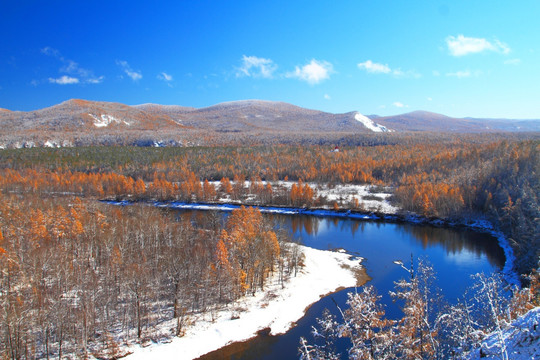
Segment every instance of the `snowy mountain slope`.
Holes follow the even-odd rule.
[[[374,122],[374,121],[367,117],[359,113],[356,113],[354,117],[355,119],[361,123],[367,128],[373,131],[374,132],[391,132],[394,131],[389,129],[384,126]]]

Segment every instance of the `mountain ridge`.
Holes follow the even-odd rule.
[[[304,137],[322,138],[332,135],[336,137],[363,134],[393,132],[486,132],[509,131],[513,132],[540,131],[540,120],[457,118],[422,110],[390,116],[363,115],[359,112],[333,113],[304,108],[290,103],[255,99],[226,102],[200,108],[175,105],[146,104],[128,105],[116,102],[94,101],[79,99],[71,99],[52,106],[28,112],[0,109],[0,146],[39,146],[47,143],[64,143],[67,139],[75,144],[86,143],[91,139],[100,139],[98,143],[150,144],[163,142],[166,137],[173,144],[184,144],[211,143],[219,138],[226,142],[272,138],[279,142],[283,138]]]

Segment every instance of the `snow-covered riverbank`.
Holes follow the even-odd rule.
[[[373,212],[345,210],[336,210],[325,208],[316,209],[278,206],[246,205],[257,207],[261,212],[266,213],[293,215],[306,215],[322,217],[333,217],[350,219],[398,222],[404,222],[437,226],[464,227],[480,232],[489,233],[496,238],[506,257],[505,265],[502,271],[507,281],[511,284],[519,286],[519,279],[514,270],[515,256],[508,240],[501,231],[497,231],[489,221],[479,218],[446,219],[436,218],[429,218],[408,212],[404,212],[389,203],[390,193],[372,192],[369,185],[338,185],[331,188],[325,185],[313,185],[320,194],[329,199],[337,199],[351,201],[355,198],[361,199],[362,204],[366,205],[369,201],[369,207]],[[229,198],[224,198],[215,203],[204,203],[169,201],[151,201],[147,202],[153,206],[189,210],[203,210],[232,211],[241,207],[240,203],[231,203]],[[110,204],[123,206],[135,203],[128,200],[123,201],[104,201]],[[273,184],[284,187],[290,187],[294,183],[281,181]],[[374,193],[378,199],[368,200],[363,198]],[[245,182],[244,186],[249,188],[250,182]],[[213,186],[217,187],[219,182],[212,182]]]
[[[349,254],[318,250],[307,247],[302,247],[305,257],[305,266],[296,277],[291,278],[282,289],[277,279],[262,292],[258,293],[254,296],[247,296],[240,301],[213,315],[214,322],[210,313],[198,318],[192,318],[192,324],[187,330],[185,336],[173,339],[170,343],[154,344],[147,347],[133,346],[128,350],[134,352],[126,358],[131,360],[152,358],[161,359],[193,359],[233,342],[242,341],[256,336],[257,332],[266,328],[270,329],[271,334],[280,334],[285,332],[293,326],[296,321],[302,317],[309,306],[317,301],[323,296],[342,288],[357,286],[366,281],[367,277],[360,264],[361,259],[352,259]]]

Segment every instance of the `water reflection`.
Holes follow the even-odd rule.
[[[424,249],[435,246],[440,246],[444,248],[449,256],[453,256],[458,258],[457,254],[463,254],[467,258],[474,254],[478,258],[484,255],[492,266],[499,268],[503,268],[505,259],[503,250],[498,246],[494,246],[494,238],[490,235],[459,229],[452,229],[427,226],[414,226],[410,225],[401,227],[399,229],[410,234],[421,243]]]
[[[388,318],[397,317],[400,310],[387,293],[394,288],[394,282],[407,275],[402,269],[394,264],[394,260],[402,260],[406,267],[410,267],[411,255],[415,258],[422,257],[431,263],[437,273],[439,286],[448,301],[455,302],[472,282],[470,275],[479,272],[488,274],[501,269],[504,265],[505,257],[495,238],[487,234],[478,233],[465,229],[443,228],[403,223],[390,223],[333,218],[323,218],[311,216],[266,214],[280,229],[284,229],[308,246],[319,249],[342,248],[348,252],[365,258],[363,264],[372,279],[370,283],[375,286],[385,305]],[[344,309],[347,293],[352,289],[347,289],[322,299],[313,305],[295,327],[285,334],[277,337],[262,335],[250,341],[233,344],[200,359],[298,359],[297,349],[300,336],[308,336],[316,318],[320,317],[324,308],[328,308],[337,315],[336,303]],[[195,226],[217,226],[223,223],[227,213],[196,211],[175,211],[177,218],[190,219]],[[347,345],[343,343],[341,353],[345,352]]]
[[[437,227],[426,225],[404,224],[387,224],[380,222],[375,222],[334,218],[325,218],[299,215],[291,216],[276,214],[268,216],[280,224],[284,224],[290,228],[293,234],[300,236],[304,234],[311,238],[330,232],[349,233],[354,239],[357,233],[364,233],[366,226],[380,228],[388,225],[392,225],[396,231],[410,235],[425,250],[431,247],[443,247],[449,256],[466,253],[466,258],[473,254],[479,257],[485,255],[491,265],[498,268],[504,267],[504,251],[498,246],[494,246],[492,236],[465,229]],[[331,244],[328,248],[341,247],[336,244]]]

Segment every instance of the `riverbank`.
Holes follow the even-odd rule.
[[[515,257],[514,252],[507,239],[502,232],[496,230],[490,222],[484,219],[473,218],[453,219],[447,219],[423,216],[408,212],[401,211],[397,208],[388,205],[387,198],[377,201],[381,204],[375,208],[380,210],[376,212],[365,212],[353,210],[336,210],[324,208],[304,208],[280,206],[251,205],[247,204],[244,206],[253,206],[258,208],[262,213],[292,215],[304,215],[322,217],[332,217],[346,219],[392,222],[403,222],[424,225],[456,227],[463,227],[484,233],[488,233],[497,239],[499,246],[503,249],[506,259],[502,272],[507,282],[513,285],[520,286],[519,278],[514,269]],[[194,203],[171,201],[147,201],[143,202],[157,207],[185,210],[220,211],[230,212],[241,207],[241,204],[220,202],[216,203]],[[119,201],[103,200],[107,203],[121,206],[134,204],[135,202],[128,200]]]
[[[288,281],[282,289],[277,278],[264,291],[252,296],[247,296],[224,310],[192,317],[191,324],[183,337],[175,338],[169,343],[153,344],[147,347],[136,345],[127,350],[133,353],[126,358],[132,360],[153,358],[166,359],[194,359],[233,342],[242,341],[252,338],[261,330],[268,329],[272,335],[284,333],[293,326],[295,322],[303,316],[307,308],[324,296],[343,288],[359,286],[369,280],[361,264],[361,258],[354,258],[344,253],[318,250],[302,246],[302,250],[305,256],[305,265],[299,273]],[[163,325],[164,329],[175,327],[172,323]]]

